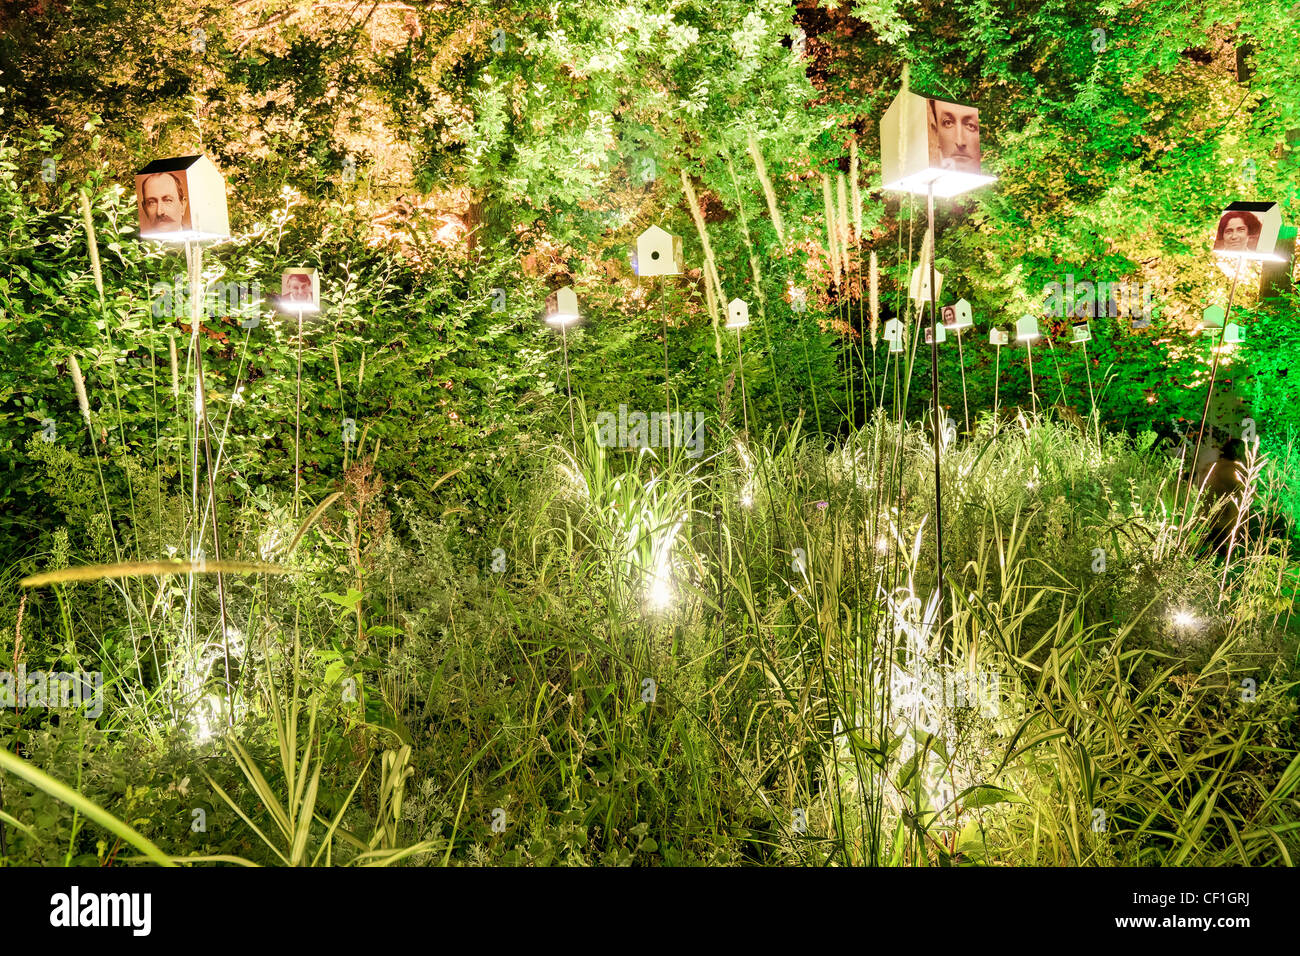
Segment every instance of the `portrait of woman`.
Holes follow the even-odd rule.
[[[1228,253],[1254,251],[1257,247],[1262,230],[1262,224],[1259,218],[1249,211],[1241,210],[1228,210],[1221,217],[1218,225],[1214,250]]]
[[[313,312],[319,310],[319,279],[315,269],[302,267],[285,270],[282,275],[279,303],[281,309],[292,312]]]

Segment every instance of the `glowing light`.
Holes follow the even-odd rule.
[[[753,462],[743,442],[737,441],[735,445],[743,465],[749,475],[741,489],[739,499],[741,506],[747,508],[752,507],[754,499],[754,492],[755,477],[753,473]]]
[[[548,297],[546,304],[546,322],[554,326],[563,327],[578,321],[580,314],[576,295],[571,287],[566,286],[557,290]]]
[[[652,554],[652,572],[647,591],[647,601],[650,607],[657,610],[666,609],[672,602],[674,594],[671,578],[672,566],[672,545],[677,533],[686,519],[686,514],[682,514],[670,529],[655,542]]]
[[[1174,612],[1172,616],[1172,621],[1175,627],[1182,629],[1190,629],[1195,627],[1198,623],[1197,617],[1188,610],[1181,609]]]
[[[570,488],[583,497],[589,497],[589,489],[585,479],[577,470],[561,464],[561,470],[567,478]]]
[[[265,528],[259,536],[258,551],[262,561],[270,561],[283,542],[284,536],[278,527],[271,526]]]
[[[198,745],[207,743],[217,736],[222,726],[220,716],[222,708],[222,702],[220,697],[214,694],[204,697],[195,708],[193,714],[193,724],[191,735],[193,742]]]
[[[883,536],[878,537],[875,544],[877,551],[883,554],[888,551],[889,543],[887,537]]]

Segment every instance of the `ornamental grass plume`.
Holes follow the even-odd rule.
[[[870,254],[869,267],[869,300],[870,322],[870,335],[873,349],[877,342],[879,319],[879,278],[877,253],[873,250]]]
[[[178,359],[175,337],[174,335],[168,335],[169,362],[172,385],[172,389],[174,398],[178,398],[180,389]]]
[[[827,244],[833,281],[838,284],[840,272],[840,264],[836,236],[835,213],[829,176],[825,173],[821,173],[825,224],[827,239]]]
[[[932,245],[932,232],[928,226],[923,236],[919,261],[922,274],[918,289],[918,293],[925,288],[929,278],[929,267]],[[923,312],[923,304],[918,296],[917,308]],[[932,295],[938,290],[931,290]]]
[[[858,143],[856,136],[850,142],[850,184],[855,242],[861,243],[863,237],[862,222],[862,198],[859,181]]]
[[[774,189],[766,169],[765,162],[755,134],[751,131],[748,138],[748,151],[754,166],[766,200],[771,218],[779,240],[784,247],[786,241],[784,226]]]
[[[838,237],[840,244],[841,261],[845,272],[849,272],[851,260],[849,250],[852,240],[849,224],[849,215],[846,176],[841,172],[837,178],[838,226]]]
[[[722,354],[721,340],[719,329],[719,304],[727,300],[721,287],[703,213],[694,189],[686,173],[683,169],[680,173],[687,202],[693,217],[705,256],[704,269],[704,276],[706,287],[715,288],[716,299],[710,300],[706,297],[709,306],[715,338],[715,352],[720,362]]]
[[[96,236],[93,223],[91,207],[87,193],[83,189],[78,191],[84,227],[87,237],[89,255],[96,288],[101,308],[105,306],[104,286]]]
[[[68,361],[70,373],[73,381],[78,403],[82,416],[89,428],[91,425],[90,409],[84,378],[77,359],[75,355],[69,355]]]

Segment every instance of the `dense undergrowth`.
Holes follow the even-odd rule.
[[[432,516],[387,487],[368,459],[351,465],[338,491],[295,519],[288,500],[250,500],[227,534],[227,561],[272,561],[290,573],[223,575],[226,634],[214,574],[154,574],[17,589],[16,577],[114,557],[73,453],[46,457],[51,506],[86,527],[57,530],[7,574],[4,631],[23,635],[0,663],[105,672],[105,711],[94,721],[73,710],[0,712],[29,778],[2,785],[10,863],[118,863],[142,853],[260,863],[454,863],[1291,864],[1297,851],[1296,644],[1289,624],[1294,582],[1286,536],[1268,521],[1281,477],[1256,460],[1255,502],[1226,557],[1209,549],[1205,503],[1175,503],[1178,467],[1144,437],[1097,436],[1069,423],[1021,417],[982,425],[943,451],[946,590],[942,630],[935,627],[931,448],[923,431],[880,418],[845,441],[826,443],[796,427],[761,441],[714,429],[705,455],[603,448],[593,427],[525,462],[502,521],[471,537],[452,515]],[[112,832],[59,796],[56,779],[138,832]],[[142,535],[186,507],[164,495],[160,515],[140,501]],[[95,547],[74,553],[68,540],[88,534]]]

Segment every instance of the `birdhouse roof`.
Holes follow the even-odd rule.
[[[922,94],[925,99],[947,104],[960,106],[972,109],[977,109],[976,104],[946,98]]]
[[[1240,201],[1232,202],[1223,212],[1236,211],[1263,212],[1268,212],[1277,207],[1277,203],[1273,202]]]
[[[979,109],[975,104],[956,100],[945,97],[934,96],[910,86],[900,89],[888,108],[892,110],[895,106],[902,103],[909,97],[913,97],[926,101],[932,100],[939,103],[945,103],[972,109]]]
[[[638,243],[648,241],[671,240],[671,235],[657,225],[650,225],[638,238]]]
[[[204,155],[195,155],[167,158],[155,160],[139,171],[136,175],[147,175],[158,173],[176,172],[186,170],[202,162],[215,167]]]

